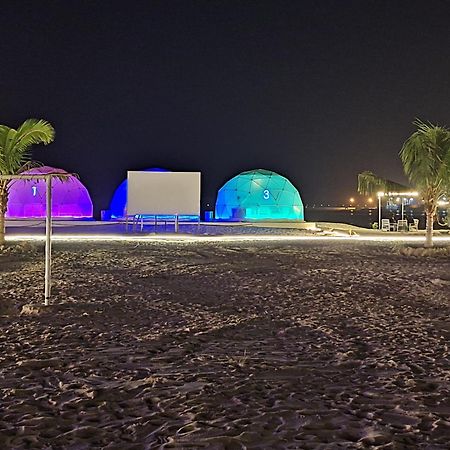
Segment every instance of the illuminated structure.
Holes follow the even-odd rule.
[[[262,169],[258,169],[241,173],[230,180],[219,190],[215,210],[215,218],[223,220],[304,220],[304,210],[302,201],[298,191],[288,179],[274,172]]]
[[[64,181],[54,178],[52,182],[52,216],[62,218],[92,218],[93,212],[93,205],[89,193],[84,185],[76,178],[76,177],[72,176],[66,181]],[[12,218],[46,218],[46,184],[45,180],[13,180],[10,185],[7,213],[5,217]],[[63,174],[68,172],[61,169],[44,166],[31,169],[22,173],[22,175],[57,173]]]
[[[126,216],[127,199],[128,183],[127,178],[121,182],[121,183],[116,189],[111,200],[110,207],[110,212],[111,218],[122,218]],[[150,168],[143,171],[158,172],[167,172],[167,169],[155,168]]]

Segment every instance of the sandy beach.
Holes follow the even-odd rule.
[[[241,242],[54,243],[52,306],[40,308],[43,298],[43,244],[26,245],[24,250],[0,255],[0,449],[6,449],[263,449],[450,449],[450,262],[447,251],[432,257],[405,256],[401,251],[402,244],[315,240],[300,242]]]

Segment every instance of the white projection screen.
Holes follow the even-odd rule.
[[[200,184],[201,172],[156,172],[128,171],[127,208],[127,215],[200,215]]]

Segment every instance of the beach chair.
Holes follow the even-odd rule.
[[[382,219],[381,222],[381,231],[390,231],[390,220],[388,219]]]
[[[415,232],[413,231],[418,231],[418,229],[419,219],[413,219],[413,224],[411,224],[409,225],[409,229],[410,233],[411,231]]]
[[[408,231],[408,221],[406,220],[398,220],[397,223],[397,231]]]

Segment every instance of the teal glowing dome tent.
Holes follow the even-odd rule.
[[[299,192],[288,179],[274,172],[262,169],[258,169],[241,173],[225,183],[218,193],[215,210],[215,218],[221,220],[304,220],[304,208]]]

